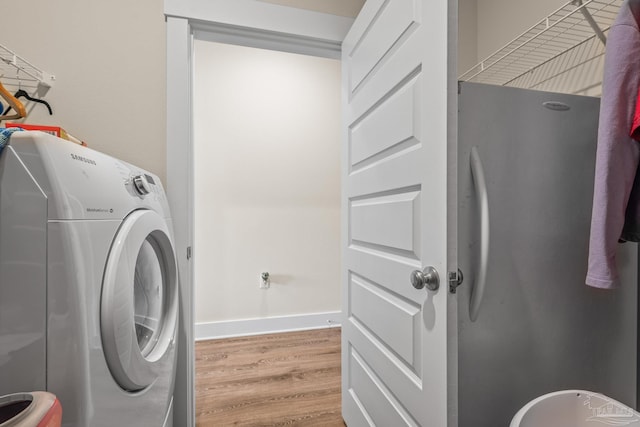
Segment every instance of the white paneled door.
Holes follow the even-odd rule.
[[[453,187],[447,178],[448,152],[447,111],[452,101],[448,56],[449,5],[447,0],[368,0],[343,43],[343,104],[345,119],[343,158],[343,300],[345,317],[343,324],[343,416],[348,426],[426,426],[443,427],[453,424],[455,402],[448,400],[448,380],[455,371],[447,362],[455,347],[448,348],[448,293],[449,241],[455,241],[448,231],[447,188]],[[441,277],[439,290],[415,289],[410,279],[411,273],[433,266]]]

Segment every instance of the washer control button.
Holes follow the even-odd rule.
[[[145,175],[135,175],[132,180],[134,189],[137,194],[141,196],[144,196],[150,193],[151,187]]]

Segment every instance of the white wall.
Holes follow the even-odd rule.
[[[54,115],[50,117],[43,106],[36,106],[27,119],[28,123],[58,125],[87,142],[90,147],[138,165],[159,175],[164,181],[166,165],[166,56],[165,25],[162,0],[117,0],[105,2],[74,0],[41,1],[37,0],[21,0],[13,2],[5,2],[2,7],[3,21],[0,27],[0,43],[56,77],[55,85],[44,98],[52,105]],[[6,87],[11,91],[17,87]]]
[[[335,60],[201,41],[195,41],[194,137],[195,165],[195,276],[196,324],[237,319],[260,318],[340,310],[339,234],[340,230],[340,178],[339,157],[340,135],[340,63]],[[271,289],[259,289],[259,274],[264,271],[271,273]]]
[[[494,52],[545,17],[566,3],[566,0],[537,0],[533,1],[527,0],[477,0],[477,49],[478,59],[481,60]]]
[[[494,52],[542,19],[566,3],[566,0],[539,0],[535,1],[521,0],[458,0],[459,15],[458,30],[458,70],[461,74]]]
[[[477,0],[458,0],[458,65],[457,76],[461,75],[472,67],[478,63],[478,48],[477,44],[478,30],[478,19]]]

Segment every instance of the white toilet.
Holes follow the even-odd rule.
[[[582,390],[563,390],[541,396],[533,400],[520,409],[511,422],[510,427],[585,427],[608,426],[633,426],[640,427],[640,414],[629,407],[613,399],[598,393]]]

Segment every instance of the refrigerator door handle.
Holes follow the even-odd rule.
[[[470,163],[475,192],[479,205],[480,216],[479,220],[480,224],[480,241],[479,262],[476,263],[476,268],[474,284],[471,290],[469,313],[471,321],[475,321],[477,319],[484,295],[486,287],[486,281],[490,243],[489,203],[487,189],[483,167],[477,148],[474,146],[471,151]]]

